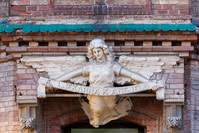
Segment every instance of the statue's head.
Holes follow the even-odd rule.
[[[104,56],[105,56],[107,61],[112,60],[112,54],[104,40],[99,38],[97,38],[92,40],[91,40],[90,44],[88,48],[88,57],[90,61],[94,60],[99,57]]]

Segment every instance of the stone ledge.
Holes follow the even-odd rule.
[[[148,52],[163,52],[161,51],[168,52],[189,52],[194,51],[194,47],[192,46],[113,46],[112,48],[114,52]],[[79,52],[85,52],[87,51],[86,47],[82,46],[68,46],[62,47],[64,46],[59,47],[43,46],[36,46],[34,47],[8,47],[6,48],[6,52],[11,53],[22,52],[60,52]]]

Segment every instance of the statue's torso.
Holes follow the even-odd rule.
[[[119,76],[121,71],[122,67],[119,63],[115,62],[109,63],[110,62],[105,62],[101,63],[96,61],[93,61],[86,64],[82,67],[82,70],[83,76],[88,76],[89,78],[89,80],[90,86],[97,87],[106,87],[113,86],[115,78],[115,76]]]
[[[114,81],[115,77],[114,72],[112,65],[108,65],[107,63],[98,64],[96,63],[92,63],[92,66],[90,68],[89,80],[90,86],[102,87],[113,86]]]

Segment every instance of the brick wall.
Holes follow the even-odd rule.
[[[157,80],[166,80],[165,90],[165,102],[184,102],[184,59],[181,59],[176,65],[171,68],[167,68],[162,71],[164,71],[163,74],[158,74],[156,77]]]
[[[88,119],[81,108],[78,98],[48,98],[47,97],[41,106],[43,107],[43,112],[42,116],[43,116],[41,127],[42,125],[42,132],[55,133],[60,133],[61,127],[70,124],[83,120],[87,120]],[[121,120],[126,120],[146,127],[148,133],[157,132],[161,132],[163,121],[162,123],[163,111],[163,105],[162,101],[158,101],[154,98],[133,98],[132,97],[133,107],[131,111],[128,116],[121,118]]]
[[[20,63],[19,59],[17,62],[17,69],[16,73],[17,79],[17,103],[37,103],[37,83],[39,76],[34,69],[27,67]]]
[[[15,90],[16,72],[16,64],[17,63],[9,61],[11,62],[0,63],[0,132],[3,133],[17,133],[20,131],[19,120],[18,108],[16,102]]]
[[[11,16],[27,16],[32,15],[36,16],[49,15],[121,15],[125,14],[126,15],[133,14],[137,15],[146,14],[151,14],[151,0],[140,0],[142,1],[134,0],[125,0],[121,1],[117,0],[106,0],[108,1],[102,0],[104,1],[98,0],[99,1],[91,0],[86,1],[78,0],[70,0],[66,1],[62,0],[56,0],[49,2],[46,0],[34,1],[36,0],[11,0]]]
[[[1,17],[5,17],[9,15],[9,2],[8,1],[10,0],[0,0],[0,17],[1,15],[0,19],[1,21]]]
[[[184,111],[184,123],[185,129],[184,127],[185,132],[199,132],[199,61],[197,60],[186,61],[185,72],[186,89],[185,98],[186,96]]]
[[[165,1],[161,0],[152,0],[153,6],[152,5],[153,14],[156,15],[189,15],[189,8],[190,8],[189,4],[189,0],[163,0]]]
[[[36,16],[49,15],[148,15],[146,14],[151,15],[151,14],[158,15],[188,15],[189,13],[189,0],[171,0],[173,1],[165,0],[166,1],[158,0],[121,0],[101,0],[103,1],[97,0],[98,1],[92,0],[85,1],[77,0],[70,0],[66,1],[62,0],[56,0],[49,2],[46,0],[35,1],[31,0],[11,0],[11,15],[14,16],[27,16],[32,15]],[[150,12],[152,8],[153,12]]]
[[[199,18],[199,0],[191,0],[191,13],[193,17]]]
[[[119,22],[118,18],[119,19],[125,18],[132,21],[132,20],[155,19],[157,23],[160,19],[164,20],[168,19],[177,20],[190,20],[190,17],[183,15],[190,15],[189,11],[190,5],[189,0],[160,0],[88,0],[84,1],[80,0],[48,0],[50,1],[44,0],[10,0],[10,20],[12,21],[21,20],[22,22],[26,21],[31,22],[30,21],[43,21],[47,19],[50,21],[60,19],[60,20],[69,19],[73,19],[77,20],[79,18],[83,18],[85,22],[85,20],[104,20],[111,21],[111,23]],[[160,15],[169,15],[166,17],[160,17]],[[145,16],[140,16],[143,15],[153,15],[148,17]],[[71,23],[78,23],[74,21],[71,21]],[[15,16],[20,16],[20,19]],[[120,23],[124,23],[124,19],[123,21]]]

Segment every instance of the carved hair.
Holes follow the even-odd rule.
[[[91,40],[90,44],[88,48],[88,55],[89,61],[91,61],[95,60],[96,57],[94,56],[93,51],[94,48],[101,48],[103,50],[105,57],[108,62],[112,64],[113,58],[112,50],[110,49],[104,41],[103,39],[97,38],[92,40]]]

